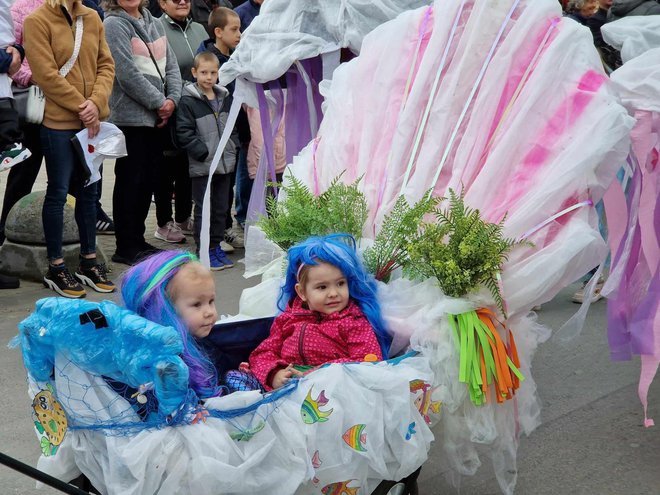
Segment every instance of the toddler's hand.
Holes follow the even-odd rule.
[[[293,368],[293,365],[289,365],[287,368],[281,369],[274,374],[272,381],[272,387],[275,389],[279,388],[287,384],[292,377],[299,377],[303,374]]]

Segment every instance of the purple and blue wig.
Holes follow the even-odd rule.
[[[223,388],[218,386],[218,378],[216,369],[205,353],[201,350],[195,339],[177,313],[168,293],[168,284],[185,264],[197,261],[197,257],[190,253],[179,250],[167,250],[147,258],[127,271],[122,278],[121,291],[123,302],[126,308],[149,320],[162,325],[175,328],[180,335],[183,345],[182,358],[189,370],[189,385],[201,399],[222,395]]]
[[[355,239],[347,234],[333,234],[321,237],[311,237],[289,248],[288,253],[288,265],[284,284],[281,290],[278,302],[278,307],[282,312],[297,295],[295,289],[301,265],[316,265],[320,262],[325,262],[336,267],[343,273],[347,280],[350,298],[356,302],[372,326],[379,342],[384,360],[388,358],[392,339],[386,329],[377,298],[377,287],[375,279],[364,267],[357,255]]]

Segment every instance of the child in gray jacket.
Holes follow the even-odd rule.
[[[187,151],[189,159],[189,169],[192,185],[192,193],[194,205],[194,238],[199,251],[202,207],[212,161],[224,131],[232,101],[228,91],[224,88],[216,85],[218,74],[219,64],[216,56],[209,52],[202,52],[195,57],[192,72],[197,81],[184,86],[177,114],[177,138],[181,147]],[[210,270],[220,270],[233,267],[233,263],[219,245],[224,239],[226,220],[230,207],[231,174],[235,168],[238,137],[234,129],[211,181]]]

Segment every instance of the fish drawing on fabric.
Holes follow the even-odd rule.
[[[357,451],[362,452],[366,452],[367,450],[365,446],[366,440],[366,433],[363,432],[366,426],[365,424],[357,424],[348,429],[342,436],[345,443],[350,447]]]
[[[32,405],[35,428],[41,437],[40,444],[41,449],[44,456],[48,456],[55,455],[65,436],[68,427],[67,420],[64,410],[55,397],[53,387],[48,385],[46,390],[42,390],[34,396]]]
[[[254,437],[257,433],[264,429],[266,423],[264,421],[260,421],[254,428],[248,429],[242,431],[238,431],[230,433],[231,438],[236,441],[248,441]]]
[[[321,491],[323,495],[358,495],[359,487],[348,487],[348,484],[356,480],[348,480],[346,481],[338,482],[329,484],[323,487]]]
[[[311,462],[314,469],[318,469],[321,466],[322,462],[320,459],[319,451],[317,450],[316,450],[312,457]],[[315,475],[312,481],[314,485],[318,485],[318,484],[320,480]]]
[[[310,388],[305,399],[302,404],[301,409],[301,415],[302,419],[305,424],[313,424],[319,422],[326,422],[333,410],[332,408],[327,411],[321,411],[320,408],[328,404],[329,400],[325,397],[324,390],[322,390],[316,400],[313,401],[311,393],[313,388]]]
[[[408,426],[407,432],[405,436],[405,438],[407,441],[411,439],[412,437],[416,432],[415,428],[416,424],[415,422],[411,422]]]
[[[422,392],[422,394],[415,399],[415,405],[427,424],[431,423],[429,415],[429,410],[437,415],[440,411],[441,402],[432,400],[432,394],[433,390],[430,384],[420,379],[416,379],[411,381],[410,382],[410,389],[411,393]]]

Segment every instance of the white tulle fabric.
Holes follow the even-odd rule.
[[[347,48],[358,54],[364,36],[379,25],[392,19],[407,10],[430,4],[431,0],[349,0],[321,2],[310,2],[306,0],[270,0],[262,5],[260,12],[243,35],[240,43],[230,59],[220,70],[220,84],[225,84],[237,78],[244,78],[253,82],[264,83],[276,79],[286,72],[296,61],[312,58],[318,55],[334,52],[342,48]]]

